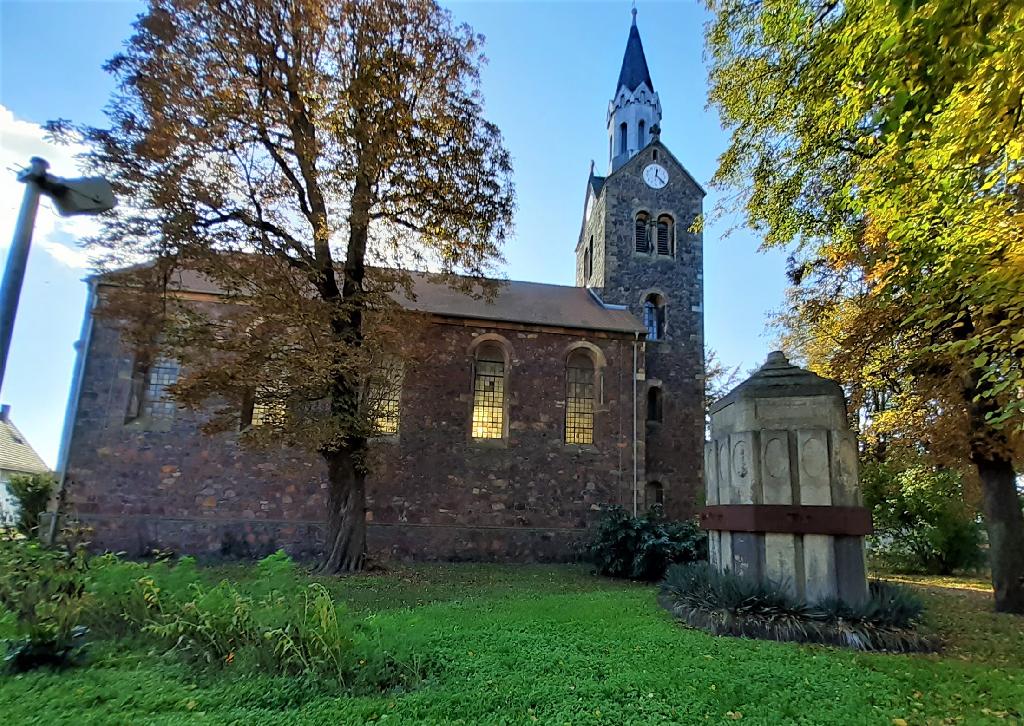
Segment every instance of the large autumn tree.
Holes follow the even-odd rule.
[[[484,118],[479,85],[482,39],[431,0],[151,0],[124,51],[107,64],[120,84],[108,108],[109,128],[79,129],[92,144],[91,165],[111,179],[122,201],[95,242],[108,266],[140,263],[109,310],[126,322],[126,334],[182,362],[183,376],[173,393],[186,406],[217,406],[207,429],[237,428],[238,415],[257,408],[259,421],[242,438],[303,446],[323,456],[328,478],[327,536],[322,571],[345,572],[362,568],[365,550],[365,492],[375,375],[387,380],[413,337],[394,299],[411,285],[408,269],[431,269],[453,285],[468,288],[491,268],[509,228],[513,206],[510,159],[497,128]],[[232,305],[184,304],[173,291],[182,271],[202,274]]]
[[[1024,522],[1016,481],[1024,422],[1024,70],[1024,5],[1014,0],[708,0],[714,18],[706,35],[711,58],[711,99],[731,132],[731,143],[721,159],[715,183],[736,192],[731,198],[768,245],[793,247],[793,331],[808,343],[812,364],[850,384],[875,420],[875,431],[919,431],[923,448],[943,448],[973,470],[981,485],[997,610],[1024,613]]]

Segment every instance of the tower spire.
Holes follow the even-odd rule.
[[[646,83],[650,91],[654,90],[636,20],[637,11],[634,6],[631,11],[632,15],[632,22],[615,93],[625,85],[628,91],[635,91],[641,83]]]
[[[609,140],[609,171],[615,171],[653,140],[652,131],[661,122],[661,108],[658,96],[654,89],[636,21],[637,12],[635,2],[631,11],[632,19],[617,85],[609,107],[607,119]]]

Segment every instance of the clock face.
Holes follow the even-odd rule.
[[[658,163],[652,163],[645,167],[643,171],[643,179],[648,186],[655,189],[662,189],[668,182],[668,171]]]

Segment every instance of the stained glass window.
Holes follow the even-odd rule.
[[[648,296],[643,305],[643,322],[648,331],[647,336],[647,340],[660,340],[664,338],[665,334],[665,306],[663,300],[657,295],[653,294]]]
[[[495,345],[485,344],[480,346],[475,363],[474,376],[474,393],[472,419],[472,437],[482,439],[501,439],[504,435],[505,363],[503,354]]]
[[[253,404],[251,418],[251,426],[261,426],[269,424],[281,418],[285,411],[285,404],[270,388],[259,388],[253,398]]]
[[[380,366],[377,372],[370,377],[368,395],[368,406],[374,435],[384,436],[397,434],[399,430],[400,418],[400,404],[402,385],[402,365],[396,361],[388,361]]]
[[[594,423],[594,396],[595,380],[593,363],[588,355],[578,351],[570,357],[566,373],[566,418],[565,439],[568,444],[592,444]]]
[[[167,359],[159,358],[149,367],[143,394],[142,415],[151,419],[171,419],[174,415],[176,405],[167,392],[168,387],[177,382],[179,371],[177,362]]]

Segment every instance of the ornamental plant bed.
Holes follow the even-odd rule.
[[[924,608],[922,601],[908,590],[892,583],[877,581],[869,582],[869,600],[855,606],[835,599],[808,604],[789,594],[785,587],[715,570],[705,563],[671,566],[660,586],[659,601],[673,616],[687,625],[713,634],[767,640],[823,644],[868,651],[910,652],[935,651],[939,646],[938,639],[918,630]]]

